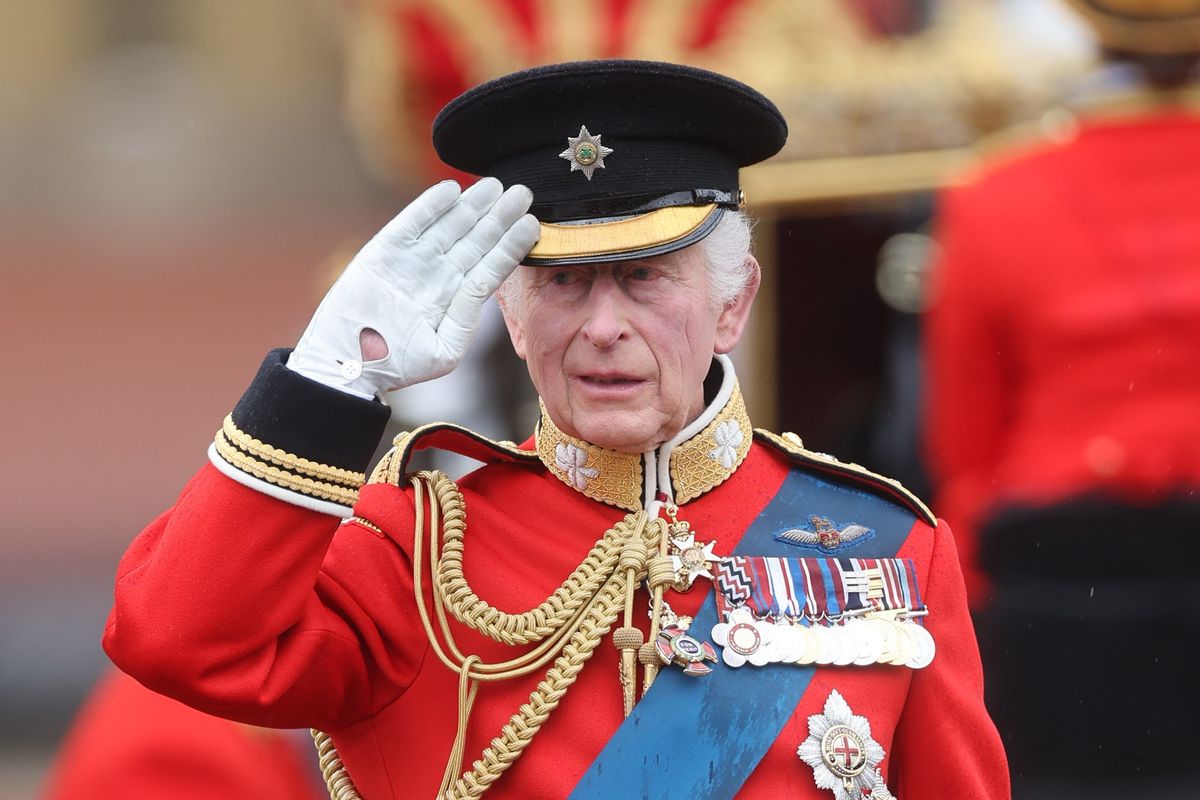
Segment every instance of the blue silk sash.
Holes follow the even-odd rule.
[[[616,732],[570,794],[571,800],[606,800],[642,797],[657,800],[707,800],[733,797],[775,741],[807,688],[816,668],[785,665],[732,669],[719,662],[711,674],[701,677],[685,676],[678,667],[663,667],[650,690]],[[738,555],[804,557],[826,555],[817,550],[777,541],[774,534],[803,525],[811,513],[872,528],[877,534],[844,557],[893,558],[909,534],[915,518],[910,512],[868,493],[793,471],[744,535],[734,551]],[[718,620],[711,590],[689,630],[704,640]]]

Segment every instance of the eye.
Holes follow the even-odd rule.
[[[632,279],[638,281],[651,280],[655,275],[654,271],[646,267],[636,266],[629,269],[628,276]]]
[[[575,272],[568,270],[557,270],[550,277],[550,282],[555,285],[562,286],[569,285],[577,280],[577,276]]]

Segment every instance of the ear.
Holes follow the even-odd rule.
[[[523,324],[518,311],[509,307],[506,293],[498,291],[495,296],[500,307],[504,321],[517,356],[523,360],[526,360],[525,342]]]
[[[761,282],[761,268],[754,256],[747,253],[744,264],[750,274],[745,287],[731,302],[725,305],[718,317],[714,349],[717,354],[729,353],[736,345],[740,339],[748,321],[751,307]]]

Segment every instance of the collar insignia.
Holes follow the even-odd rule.
[[[606,449],[570,436],[556,427],[542,404],[541,417],[535,436],[536,451],[545,467],[564,483],[591,498],[631,512],[643,508],[645,475],[643,455]],[[675,445],[669,452],[669,474],[676,505],[681,505],[702,495],[724,482],[736,471],[750,451],[753,439],[751,424],[736,384],[726,403],[703,429],[690,438]],[[717,560],[709,553],[704,553],[704,543],[693,542],[676,546],[678,556],[690,548],[699,547],[693,555],[704,560],[705,564],[695,563],[692,572],[699,576]],[[672,533],[672,538],[684,538],[685,532]]]
[[[601,134],[592,135],[585,126],[581,126],[578,137],[568,137],[568,147],[558,155],[570,163],[570,171],[582,171],[588,182],[592,179],[594,170],[598,168],[605,168],[604,158],[613,152],[614,149],[601,145]]]
[[[555,464],[567,476],[567,481],[577,489],[581,491],[585,490],[589,482],[598,476],[599,470],[595,468],[586,466],[589,456],[588,452],[574,444],[560,443],[555,446]]]
[[[837,691],[833,690],[826,701],[823,714],[809,716],[809,736],[798,748],[796,755],[813,769],[816,786],[830,790],[837,800],[892,800],[893,796],[884,783],[878,766],[885,756],[885,751],[871,736],[869,723],[865,717],[854,715],[846,702]]]
[[[542,404],[542,416],[535,435],[536,450],[542,462],[559,480],[592,499],[630,511],[641,509],[644,470],[641,455],[621,452],[599,447],[568,435],[556,427]]]
[[[803,547],[813,547],[827,554],[833,554],[859,545],[874,537],[874,530],[855,523],[849,523],[839,528],[837,524],[827,518],[815,514],[809,516],[809,525],[787,530],[777,533],[774,538],[778,541]]]

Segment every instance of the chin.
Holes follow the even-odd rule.
[[[654,449],[669,438],[659,427],[646,425],[644,420],[639,417],[630,418],[626,415],[610,415],[583,426],[579,437],[597,446],[622,452],[641,453]]]

